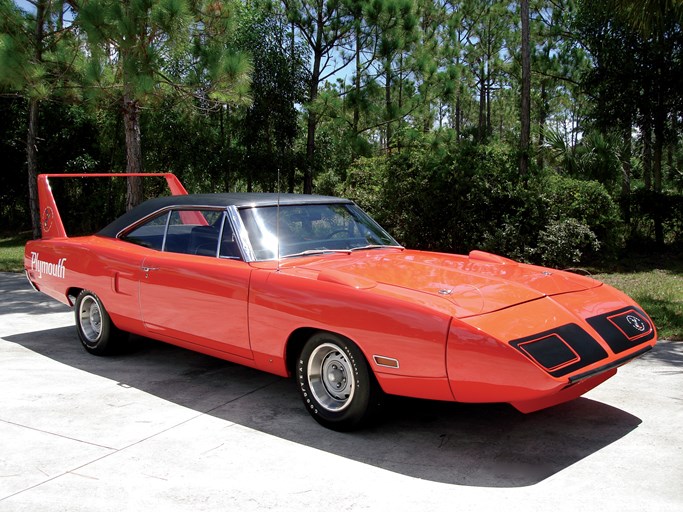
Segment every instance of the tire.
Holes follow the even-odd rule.
[[[346,339],[330,333],[321,332],[313,335],[304,345],[297,363],[297,377],[299,390],[307,410],[318,423],[333,430],[342,431],[350,431],[367,424],[378,406],[381,392],[363,355],[355,345]]]
[[[93,355],[109,355],[119,348],[124,334],[115,327],[101,301],[93,292],[84,289],[77,297],[75,305],[75,317],[78,336],[84,348]]]

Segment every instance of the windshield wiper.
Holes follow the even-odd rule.
[[[403,249],[405,248],[399,245],[390,245],[374,244],[370,244],[364,246],[356,247],[349,249],[349,253],[354,251],[370,249],[387,248]]]
[[[396,245],[369,244],[364,246],[357,247],[346,249],[328,249],[324,248],[318,249],[311,249],[291,254],[280,256],[283,258],[287,258],[304,256],[329,253],[342,253],[349,254],[354,251],[371,249],[386,248],[404,249],[404,247]]]
[[[297,253],[290,254],[282,256],[282,258],[286,258],[302,256],[319,254],[330,253],[344,253],[349,254],[353,249],[326,249],[311,249],[307,250]]]

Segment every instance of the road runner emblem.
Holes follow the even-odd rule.
[[[44,210],[43,215],[43,228],[46,232],[50,231],[50,229],[52,225],[52,220],[54,215],[51,207],[47,206]]]
[[[639,318],[633,315],[628,315],[626,318],[627,322],[634,328],[640,332],[644,332],[646,328],[646,327],[643,321]]]

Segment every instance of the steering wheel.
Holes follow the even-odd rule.
[[[338,229],[332,232],[327,235],[327,238],[332,238],[336,235],[340,233],[343,233],[347,236],[345,237],[350,237],[348,229],[342,228],[344,229]]]

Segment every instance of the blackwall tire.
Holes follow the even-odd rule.
[[[78,336],[84,348],[89,352],[96,355],[107,355],[113,353],[120,345],[123,333],[114,326],[99,297],[91,291],[83,290],[77,297],[75,305],[75,317]]]
[[[314,335],[306,342],[297,361],[296,368],[298,387],[306,409],[318,423],[328,428],[339,431],[349,431],[365,426],[372,417],[379,400],[381,393],[362,353],[352,342],[335,334],[322,332]]]

